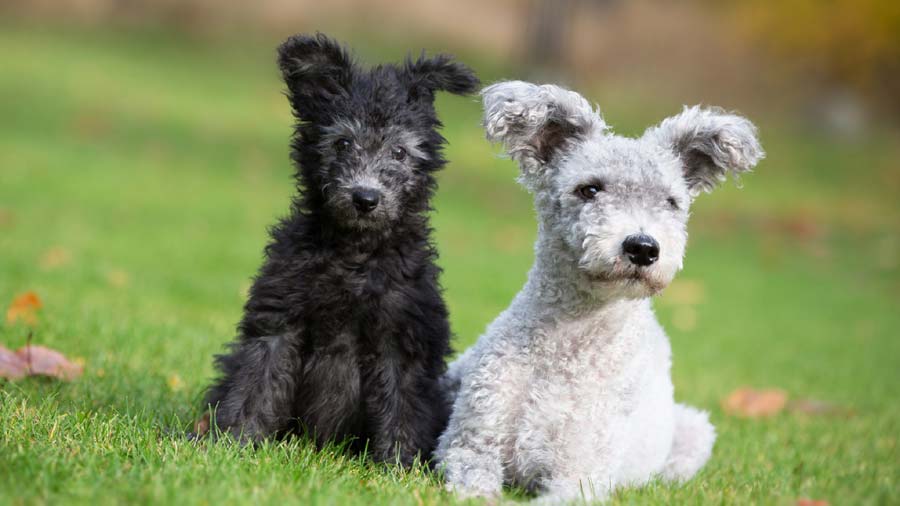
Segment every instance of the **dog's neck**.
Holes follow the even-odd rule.
[[[313,217],[318,220],[317,226],[311,227],[318,232],[321,242],[339,254],[345,255],[366,257],[386,249],[423,250],[430,248],[429,237],[430,228],[428,218],[425,214],[412,213],[391,226],[375,229],[360,229],[344,228],[332,222],[322,213],[313,213]]]

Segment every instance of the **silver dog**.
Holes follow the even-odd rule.
[[[466,496],[497,496],[505,483],[530,489],[550,503],[606,498],[616,487],[642,484],[657,476],[670,480],[685,480],[693,476],[710,457],[716,433],[705,412],[674,402],[670,374],[671,352],[668,338],[654,316],[649,299],[668,285],[682,266],[689,208],[695,195],[713,188],[729,174],[749,171],[764,156],[751,121],[716,109],[687,108],[634,139],[613,135],[597,111],[579,94],[556,86],[513,81],[496,84],[482,91],[488,140],[501,142],[520,167],[520,181],[534,196],[539,224],[535,263],[522,290],[475,344],[450,366],[445,382],[456,398],[450,424],[440,439],[437,455],[450,489]]]

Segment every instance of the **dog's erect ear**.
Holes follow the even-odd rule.
[[[315,117],[331,100],[346,94],[353,73],[353,62],[347,51],[336,42],[323,34],[319,33],[314,36],[296,35],[289,38],[278,47],[278,63],[288,90],[289,98],[297,116],[304,119]]]
[[[438,55],[428,59],[423,53],[416,61],[408,59],[404,67],[409,78],[410,94],[411,98],[416,99],[423,97],[433,98],[434,91],[446,91],[454,94],[463,95],[473,92],[479,84],[479,80],[471,69],[464,64],[454,61],[450,55]]]
[[[580,94],[552,85],[540,85],[519,81],[507,81],[486,87],[482,92],[484,111],[484,125],[488,139],[493,142],[501,142],[512,158],[518,161],[525,176],[540,170],[559,151],[572,141],[587,136],[593,131],[607,129],[600,116]]]
[[[644,136],[655,140],[678,155],[683,164],[684,176],[691,194],[695,196],[702,191],[709,191],[725,180],[728,173],[737,174],[750,171],[765,155],[757,138],[756,127],[744,117],[726,113],[718,108],[684,107],[683,112],[664,120],[658,125],[647,130]]]

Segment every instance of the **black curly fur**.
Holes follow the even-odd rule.
[[[292,143],[292,157],[297,167],[298,196],[294,199],[291,213],[272,229],[265,261],[250,291],[238,335],[227,354],[216,357],[221,376],[209,389],[206,399],[218,428],[246,442],[306,430],[319,443],[350,438],[352,449],[367,448],[376,460],[410,464],[418,454],[428,458],[448,418],[449,404],[439,386],[449,348],[448,314],[441,294],[427,214],[435,185],[434,172],[443,167],[441,125],[432,106],[436,90],[458,93],[472,92],[479,82],[469,69],[445,56],[411,59],[402,64],[361,69],[341,46],[321,34],[292,37],[279,47],[278,60],[297,122]],[[363,175],[383,186],[384,202],[372,216],[355,212],[349,202],[350,183]],[[330,142],[338,126],[348,124],[359,151],[339,152]],[[407,158],[398,161],[385,154],[409,138],[416,141]]]

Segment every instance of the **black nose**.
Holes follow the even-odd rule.
[[[647,266],[652,264],[658,260],[659,256],[659,245],[656,240],[649,236],[644,234],[633,235],[628,236],[623,243],[623,250],[633,264],[640,266]]]
[[[376,208],[382,195],[377,190],[365,188],[352,190],[352,200],[355,207],[360,213],[367,213]]]

